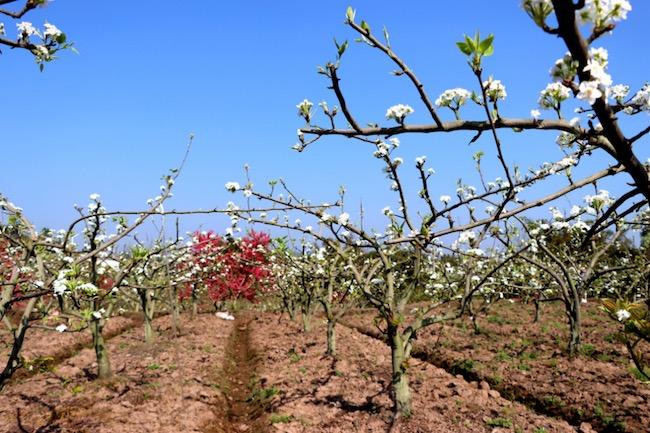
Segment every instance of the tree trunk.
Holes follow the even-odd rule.
[[[179,336],[181,331],[180,326],[178,295],[176,285],[171,285],[169,289],[170,302],[171,306],[172,320],[172,332],[174,336]]]
[[[576,355],[580,349],[581,343],[581,321],[580,302],[574,303],[571,307],[569,314],[570,339],[569,344],[569,355],[572,357]]]
[[[2,390],[13,374],[20,366],[20,352],[23,345],[26,332],[29,327],[29,317],[33,309],[37,299],[32,297],[29,301],[24,311],[17,329],[13,330],[13,342],[10,354],[4,368],[0,374],[0,390]]]
[[[144,340],[146,343],[150,343],[154,340],[155,336],[155,332],[152,325],[154,313],[154,304],[151,298],[151,294],[148,289],[144,289],[139,292],[141,303],[143,315],[144,329]]]
[[[333,320],[328,318],[327,327],[327,355],[332,356],[336,356],[336,337],[335,328],[336,322]]]
[[[541,304],[540,300],[536,299],[534,299],[535,313],[533,323],[538,323],[540,319],[541,308]]]
[[[145,313],[144,316],[144,339],[146,343],[150,343],[154,340],[156,335],[152,325],[152,321],[150,317],[149,318],[149,314]]]
[[[304,311],[303,311],[302,315],[303,329],[304,333],[308,333],[311,329],[311,318],[309,314]]]
[[[110,378],[112,374],[109,357],[105,342],[102,334],[103,326],[102,319],[92,320],[90,327],[92,334],[94,347],[98,366],[98,379],[105,379]]]
[[[409,417],[411,414],[411,396],[407,372],[407,355],[406,345],[396,328],[390,326],[388,330],[388,334],[391,351],[392,371],[392,384],[394,412],[404,417]]]

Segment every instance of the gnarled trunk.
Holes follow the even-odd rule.
[[[395,327],[389,325],[388,332],[388,339],[391,351],[392,379],[392,395],[395,413],[399,414],[404,417],[409,417],[412,411],[410,387],[408,382],[407,363],[410,351],[408,349],[410,343],[405,342]]]
[[[95,351],[98,367],[98,379],[106,379],[112,377],[112,372],[108,353],[102,332],[104,324],[102,319],[96,319],[91,322],[90,326],[93,339],[93,344]]]
[[[327,355],[332,356],[336,356],[336,336],[335,329],[336,323],[333,319],[328,319],[327,326]]]

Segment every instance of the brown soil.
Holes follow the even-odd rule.
[[[225,406],[225,397],[215,381],[221,369],[228,336],[232,329],[232,323],[223,321],[211,315],[200,315],[193,319],[184,319],[183,334],[178,338],[171,337],[169,318],[163,317],[153,322],[161,333],[153,344],[145,344],[142,340],[140,328],[132,329],[112,339],[107,345],[115,375],[111,380],[101,381],[92,380],[96,367],[92,349],[84,349],[49,371],[15,381],[4,390],[0,398],[0,432],[162,432],[202,432],[215,416],[214,408]]]
[[[314,319],[314,330],[304,334],[298,324],[269,313],[240,313],[235,322],[222,321],[212,314],[183,319],[183,336],[172,337],[169,316],[156,319],[154,323],[160,334],[153,344],[144,344],[140,325],[112,338],[107,344],[116,376],[104,382],[93,380],[96,367],[93,350],[85,347],[56,365],[47,364],[30,377],[18,377],[0,395],[0,433],[35,432],[192,432],[213,433],[236,432],[388,432],[452,432],[594,433],[587,420],[602,431],[616,431],[624,421],[628,432],[647,432],[649,388],[629,376],[623,347],[609,335],[617,329],[594,310],[585,315],[585,342],[594,347],[578,360],[570,361],[562,355],[562,312],[547,308],[540,324],[531,325],[522,310],[526,306],[505,304],[480,321],[484,332],[475,336],[469,323],[462,321],[430,329],[418,337],[414,358],[409,367],[414,416],[394,421],[388,392],[390,388],[390,355],[388,347],[377,339],[343,326],[337,326],[337,358],[325,356],[326,342],[325,323]],[[48,333],[46,342],[33,339],[42,332],[37,330],[29,342],[30,357],[44,356],[77,345],[68,334]],[[368,312],[345,319],[370,333],[372,315]],[[575,425],[546,416],[541,412],[563,416]],[[568,415],[583,410],[579,420]],[[533,409],[512,400],[527,402]]]
[[[68,332],[64,333],[36,328],[31,328],[27,331],[21,354],[25,367],[16,371],[11,380],[13,381],[28,377],[53,367],[83,349],[92,346],[92,338],[88,329],[81,332]],[[103,335],[106,340],[110,339],[142,324],[143,320],[141,314],[135,314],[123,317],[119,316],[111,318],[104,329]],[[11,350],[11,336],[3,330],[0,339],[0,365],[4,368]]]
[[[343,326],[337,327],[338,351],[336,359],[325,356],[326,343],[324,326],[321,322],[309,333],[302,333],[298,324],[287,321],[278,322],[278,316],[267,314],[258,316],[253,323],[251,341],[263,357],[259,368],[260,384],[268,399],[269,419],[276,431],[291,433],[302,432],[385,432],[390,430],[393,420],[388,392],[390,381],[390,352],[383,343]],[[398,421],[393,431],[405,433],[426,432],[495,432],[519,431],[532,433],[547,432],[575,433],[575,429],[565,422],[539,415],[519,403],[513,403],[503,398],[485,382],[468,382],[461,376],[454,376],[428,363],[414,359],[410,366],[414,416]]]
[[[468,380],[485,381],[510,399],[522,402],[542,413],[562,418],[577,426],[584,422],[590,423],[598,432],[635,432],[642,433],[650,431],[650,385],[639,382],[630,372],[631,366],[625,346],[616,339],[617,325],[598,309],[598,302],[591,302],[584,310],[583,353],[573,361],[566,356],[567,327],[560,305],[544,305],[540,323],[532,323],[533,313],[532,307],[518,302],[514,304],[503,302],[492,308],[488,315],[480,320],[481,333],[477,335],[467,319],[429,328],[418,335],[412,355],[456,374],[461,374]],[[379,332],[372,324],[372,313],[347,316],[346,323],[367,334],[379,337]]]
[[[269,429],[265,418],[264,403],[255,394],[258,389],[255,374],[258,358],[250,344],[250,325],[251,319],[247,316],[238,316],[235,322],[227,344],[220,379],[220,387],[225,394],[225,405],[214,406],[215,417],[205,427],[205,433],[220,433],[239,432],[264,433]]]

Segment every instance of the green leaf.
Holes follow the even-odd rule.
[[[350,6],[349,5],[346,11],[346,18],[347,22],[354,22],[356,11]]]
[[[339,44],[334,38],[334,42],[337,49],[337,54],[339,59],[340,59],[346,50],[348,46],[348,42],[346,39],[343,44]]]
[[[460,50],[460,51],[466,55],[471,55],[472,53],[472,51],[469,45],[465,42],[459,41],[461,42],[456,42],[456,44]]]
[[[371,32],[370,27],[366,22],[362,20],[360,26],[360,27],[364,30],[369,34]]]
[[[464,36],[467,44],[470,48],[472,53],[476,51],[477,45],[473,39],[466,35]]]
[[[493,45],[494,35],[490,34],[487,38],[480,42],[479,46],[479,50],[482,55],[485,56],[489,56],[493,54]]]

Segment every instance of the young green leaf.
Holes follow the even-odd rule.
[[[356,11],[350,6],[349,5],[346,11],[346,19],[348,23],[350,23],[354,22]]]
[[[472,54],[472,50],[470,46],[465,42],[461,41],[457,42],[456,43],[456,44],[462,53],[463,53],[468,56]]]
[[[493,54],[494,48],[493,50],[493,45],[494,35],[490,34],[487,38],[480,42],[479,46],[479,50],[482,55],[485,56],[489,56]]]

